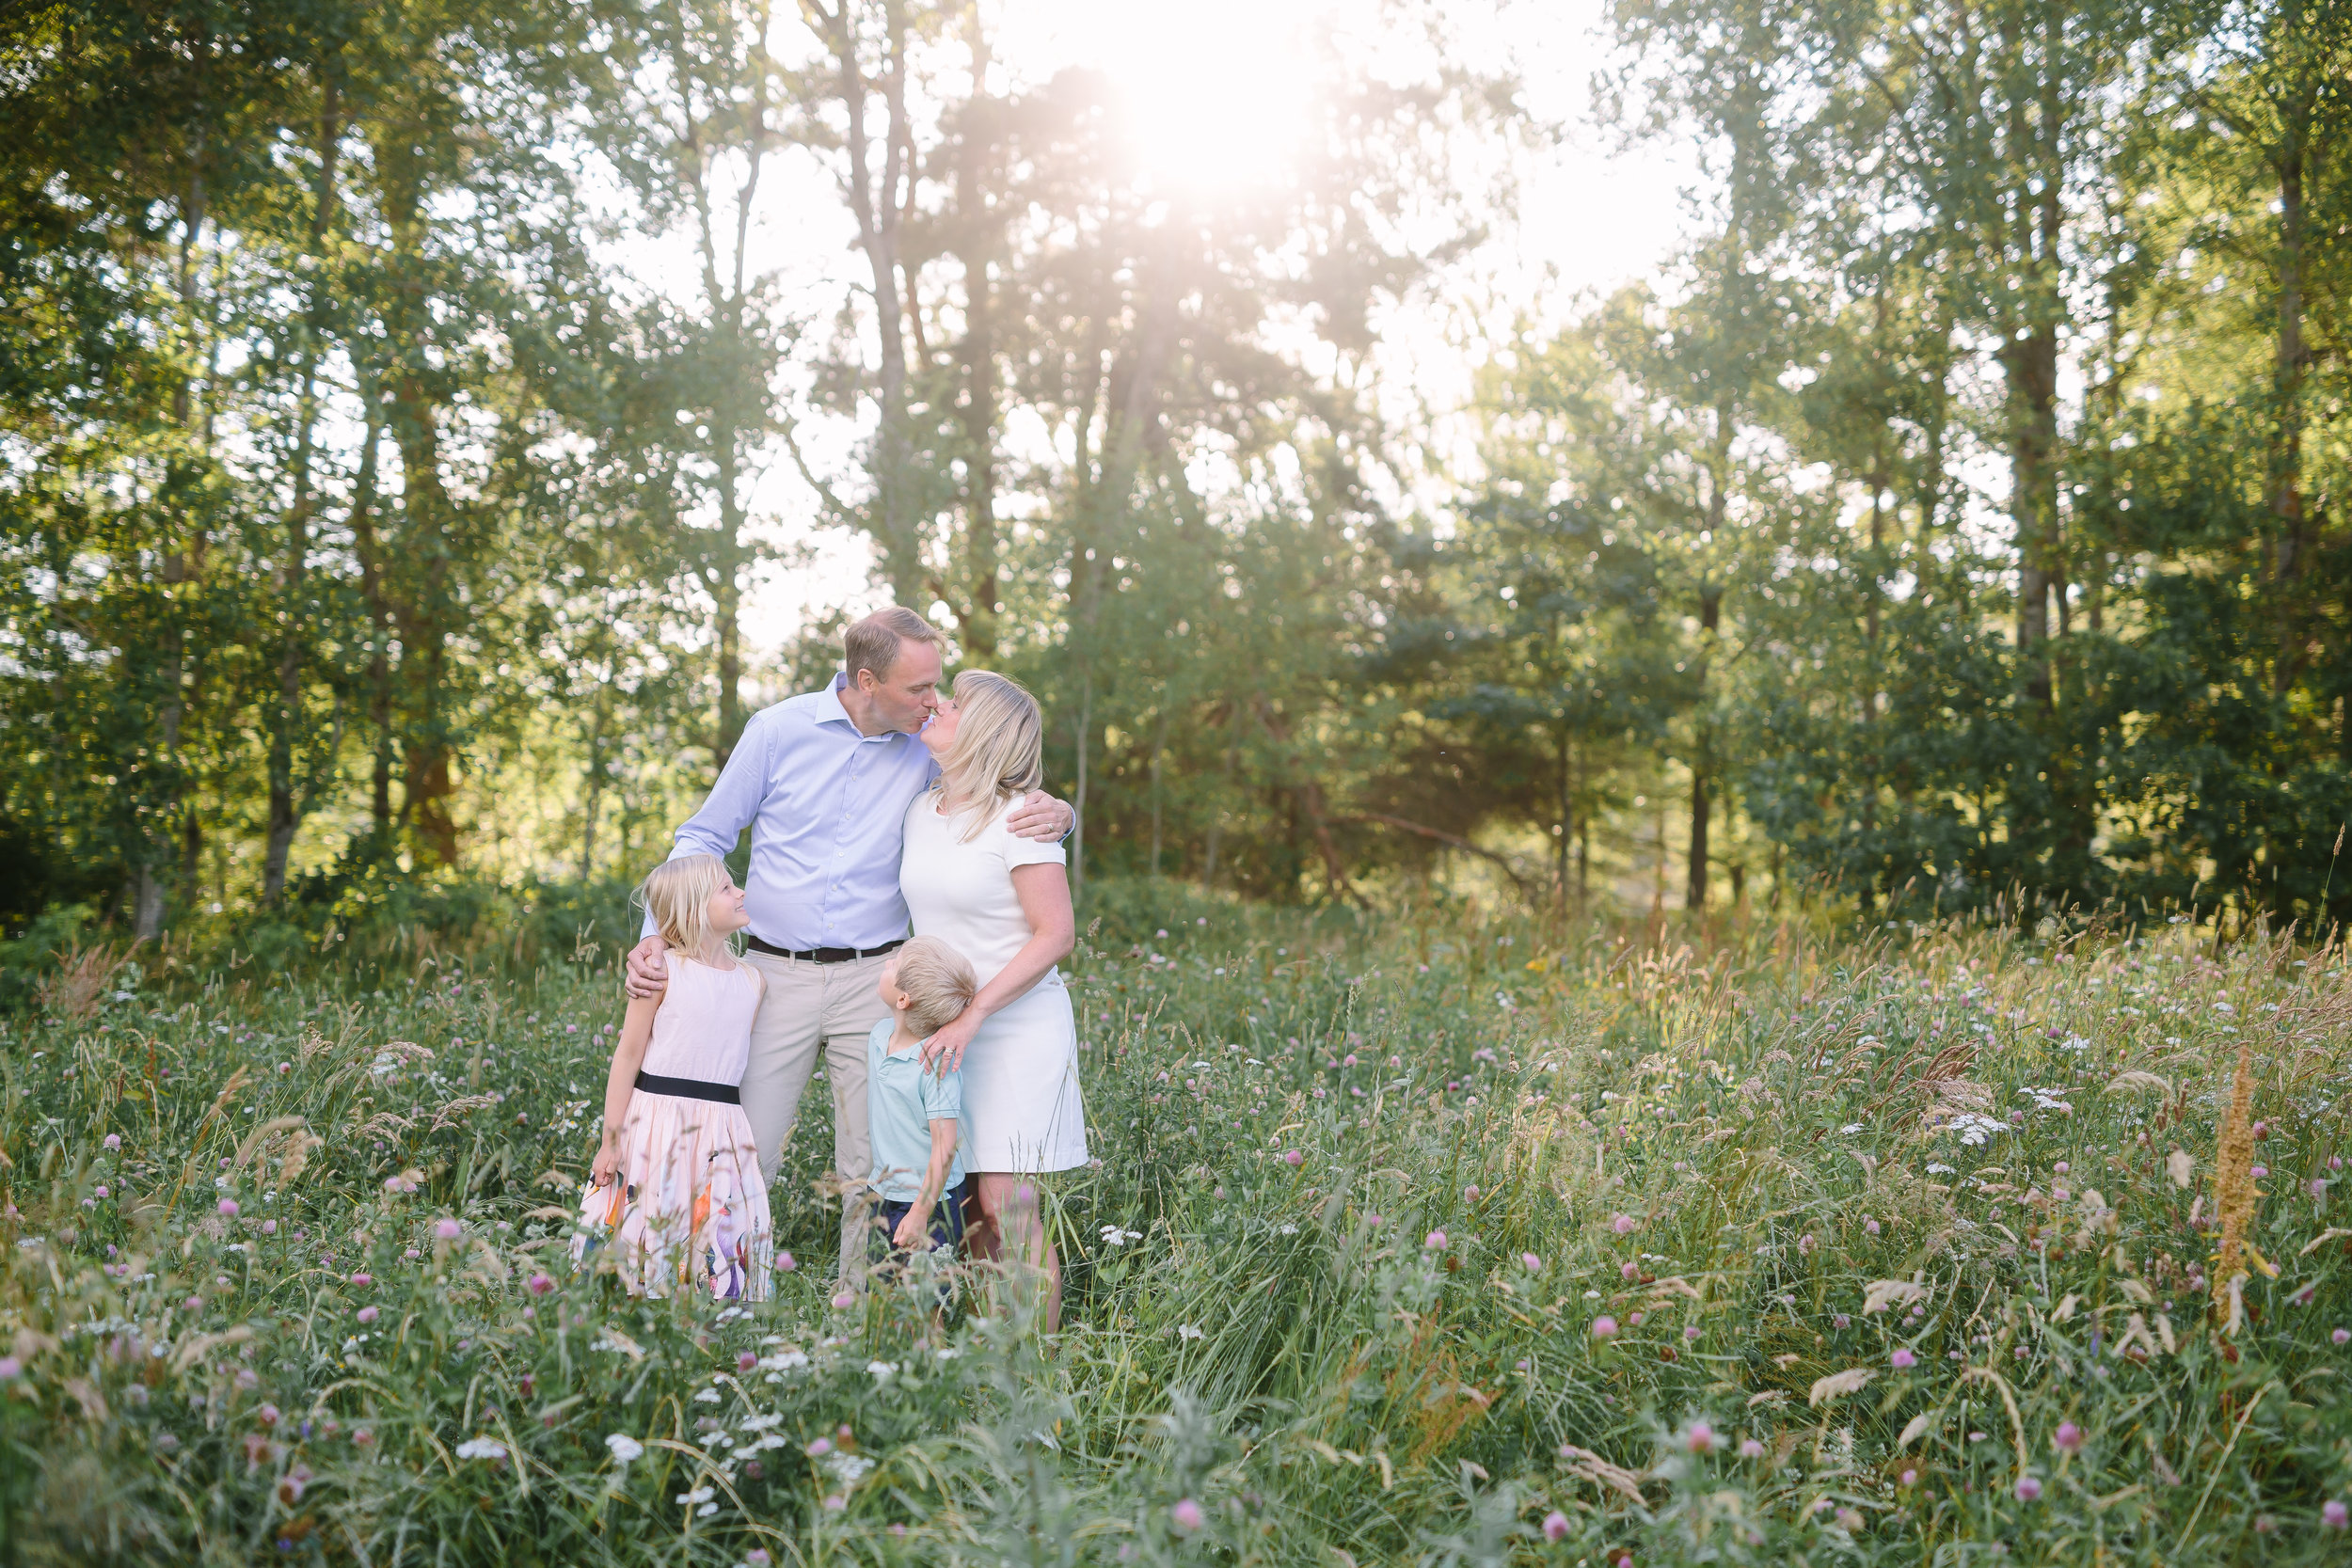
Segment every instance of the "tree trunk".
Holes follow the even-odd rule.
[[[2275,596],[2278,644],[2273,689],[2283,694],[2300,674],[2305,660],[2298,629],[2296,583],[2301,572],[2307,545],[2305,508],[2301,483],[2302,389],[2311,360],[2303,331],[2306,223],[2305,168],[2299,142],[2279,164],[2280,225],[2277,273],[2279,281],[2274,372],[2277,425],[2272,445],[2269,503],[2278,530]]]
[[[337,82],[331,74],[326,79],[319,128],[320,179],[314,200],[308,256],[312,264],[312,288],[303,326],[301,387],[297,401],[297,437],[292,502],[287,516],[280,589],[281,629],[276,710],[272,715],[267,763],[268,796],[262,902],[273,907],[282,900],[291,848],[301,816],[294,781],[295,734],[301,724],[304,672],[308,650],[307,562],[315,500],[313,483],[318,368],[332,276],[326,263],[325,241],[334,210],[337,153],[341,135]]]
[[[373,738],[371,778],[372,859],[389,853],[392,832],[390,782],[394,739],[390,656],[391,628],[374,515],[378,451],[384,435],[375,389],[364,370],[358,375],[366,412],[364,436],[353,500],[351,523],[370,626],[369,657],[365,673],[369,723]]]
[[[901,185],[912,180],[912,128],[906,96],[908,24],[901,0],[884,0],[884,66],[881,85],[886,115],[879,184],[866,114],[871,88],[859,59],[854,12],[857,0],[837,0],[829,11],[817,0],[807,0],[807,9],[833,50],[845,113],[850,203],[870,275],[878,337],[874,530],[897,602],[920,611],[928,580],[915,509],[920,490],[913,473],[914,443],[908,409],[907,305],[901,292]]]
[[[1085,825],[1089,776],[1092,688],[1092,674],[1089,669],[1082,678],[1082,694],[1075,733],[1076,768],[1073,807],[1075,814],[1070,854],[1071,883],[1073,901],[1083,895],[1085,880]]]
[[[604,781],[602,744],[610,688],[609,682],[600,683],[593,710],[587,740],[587,764],[583,824],[579,878],[585,884],[592,877],[600,802]]]
[[[1168,706],[1164,699],[1158,715],[1150,766],[1151,817],[1150,876],[1155,881],[1160,877],[1163,841],[1163,760],[1168,724]]]
[[[1568,908],[1571,845],[1575,835],[1571,748],[1568,731],[1565,721],[1557,732],[1555,847],[1555,912],[1564,920]]]
[[[997,127],[996,103],[986,92],[991,59],[978,6],[965,15],[974,92],[963,112],[956,176],[956,209],[962,227],[960,263],[964,284],[966,330],[959,356],[965,398],[960,416],[964,460],[963,638],[967,657],[988,660],[996,655],[1001,600],[994,507],[997,481],[995,458],[999,398],[993,262],[998,251],[997,221],[988,212],[987,190]],[[1156,838],[1153,865],[1157,875]]]
[[[1711,809],[1712,734],[1707,708],[1711,660],[1719,632],[1722,589],[1711,584],[1702,589],[1700,599],[1701,649],[1696,662],[1700,711],[1692,754],[1686,908],[1694,912],[1704,912],[1708,888],[1708,833]],[[1664,854],[1664,834],[1661,832],[1661,856]]]

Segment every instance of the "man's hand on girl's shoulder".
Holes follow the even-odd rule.
[[[1019,836],[1041,842],[1056,842],[1066,836],[1074,825],[1075,812],[1071,805],[1041,790],[1030,792],[1007,818],[1007,828]]]
[[[659,935],[646,937],[626,956],[626,992],[633,1001],[660,996],[666,989],[665,943]]]

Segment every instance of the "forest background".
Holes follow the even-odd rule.
[[[1431,878],[1569,917],[1595,907],[1708,911],[1802,892],[1869,912],[2093,904],[2322,927],[2352,915],[2352,538],[2343,514],[2352,458],[2352,5],[1614,0],[1594,115],[1627,146],[1671,142],[1695,168],[1689,243],[1647,282],[1570,301],[1491,264],[1516,221],[1522,154],[1557,137],[1504,48],[1513,14],[1400,0],[1296,17],[1280,146],[1207,142],[1216,179],[1154,159],[1115,82],[1083,68],[1030,76],[997,56],[1004,8],[981,1],[80,0],[0,8],[0,923],[27,959],[98,921],[137,939],[224,929],[280,956],[378,920],[595,905],[658,858],[757,706],[824,678],[839,625],[818,616],[772,660],[748,647],[744,596],[785,537],[869,544],[878,588],[949,629],[964,661],[1025,679],[1049,711],[1049,784],[1084,809],[1075,878],[1168,877],[1261,900],[1371,902]],[[843,288],[822,311],[785,294],[772,256],[816,190],[853,237]],[[1398,394],[1394,325],[1430,323],[1471,390],[1455,407]],[[782,473],[817,515],[764,515]]]

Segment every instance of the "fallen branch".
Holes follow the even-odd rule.
[[[1340,823],[1382,825],[1419,835],[1485,859],[1498,866],[1522,894],[1532,896],[1534,890],[1528,879],[1502,855],[1454,833],[1383,813],[1362,812],[1330,819]]]

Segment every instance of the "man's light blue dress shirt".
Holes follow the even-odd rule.
[[[895,731],[869,737],[859,732],[838,697],[846,679],[837,673],[829,689],[788,698],[752,718],[704,806],[678,830],[671,857],[693,853],[732,854],[745,824],[754,828],[745,898],[751,934],[788,950],[878,947],[906,935],[910,917],[898,887],[906,807],[936,776],[936,764],[917,736]]]

